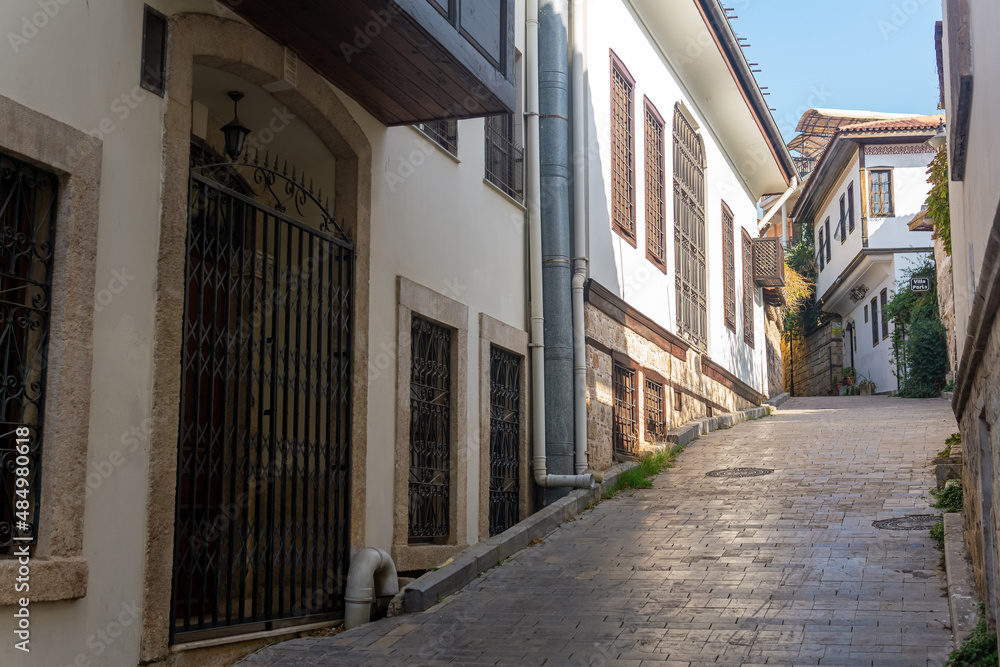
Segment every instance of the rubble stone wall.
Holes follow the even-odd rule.
[[[832,324],[827,324],[818,331],[809,336],[782,340],[782,356],[784,367],[784,389],[794,396],[821,396],[830,395],[836,391],[836,383],[840,380],[843,363],[843,339],[841,334],[833,334]]]

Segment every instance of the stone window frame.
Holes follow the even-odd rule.
[[[397,276],[397,356],[396,415],[392,557],[398,571],[425,570],[438,565],[467,547],[467,510],[468,420],[467,400],[468,388],[468,332],[469,308],[463,304],[402,276]],[[451,351],[451,405],[450,428],[451,443],[449,512],[450,530],[444,544],[409,544],[408,495],[410,432],[410,381],[412,354],[411,327],[415,315],[452,330]]]
[[[479,471],[479,541],[489,539],[489,487],[490,465],[490,347],[496,346],[521,357],[519,451],[521,459],[520,474],[519,517],[522,522],[530,515],[532,483],[531,472],[531,455],[529,447],[530,419],[530,399],[529,336],[527,332],[507,324],[484,313],[480,313],[479,320],[480,388]]]
[[[0,151],[56,174],[59,183],[56,219],[46,385],[45,436],[41,456],[41,500],[37,543],[31,549],[31,601],[36,602],[79,599],[87,594],[89,567],[83,555],[83,539],[86,489],[85,476],[89,432],[93,330],[98,224],[103,144],[99,139],[0,95]],[[0,578],[13,582],[19,564],[16,556],[0,558]],[[23,595],[11,585],[2,588],[0,605],[14,604]]]

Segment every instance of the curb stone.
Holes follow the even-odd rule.
[[[392,607],[402,613],[423,612],[471,582],[483,572],[501,563],[509,557],[527,547],[535,540],[543,538],[565,522],[600,500],[604,491],[612,486],[622,472],[636,466],[635,461],[615,465],[604,476],[603,482],[592,489],[577,490],[544,508],[502,533],[471,546],[446,565],[425,574],[405,587],[394,599]],[[730,428],[742,422],[773,414],[773,406],[765,405],[713,417],[693,420],[668,432],[666,438],[671,450],[683,447],[699,436],[724,426]]]
[[[960,646],[975,627],[978,620],[978,606],[979,602],[968,554],[963,537],[963,515],[959,513],[946,513],[944,517],[945,535],[945,556],[947,588],[952,631],[955,647]]]

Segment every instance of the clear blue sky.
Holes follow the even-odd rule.
[[[795,136],[794,127],[804,110],[816,107],[921,114],[937,114],[938,86],[934,45],[934,24],[942,15],[941,0],[841,0],[837,2],[821,2],[817,0],[723,0],[722,5],[735,9],[732,24],[738,36],[746,38],[750,46],[743,51],[751,63],[759,63],[760,73],[755,73],[759,84],[766,87],[773,116],[786,141]]]

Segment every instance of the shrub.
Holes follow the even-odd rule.
[[[960,480],[948,480],[943,487],[931,489],[931,493],[937,501],[934,507],[944,509],[948,512],[958,512],[962,511],[964,502],[962,484]]]
[[[997,635],[988,633],[986,622],[984,606],[981,602],[979,619],[975,627],[963,644],[952,652],[945,663],[945,667],[994,667],[998,665]]]
[[[938,547],[943,549],[944,545],[944,521],[938,521],[930,530],[930,537],[937,543]]]

